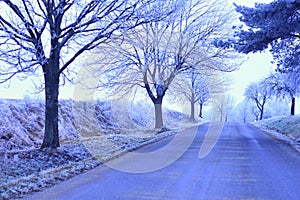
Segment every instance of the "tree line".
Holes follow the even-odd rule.
[[[45,95],[45,127],[44,138],[41,148],[57,148],[59,144],[58,121],[58,106],[59,88],[66,81],[72,81],[78,69],[77,61],[88,55],[102,54],[97,61],[98,68],[96,74],[99,81],[99,87],[111,87],[116,91],[125,93],[138,87],[143,88],[154,105],[155,113],[155,127],[163,127],[162,108],[163,100],[166,94],[173,87],[178,89],[178,94],[183,94],[191,103],[191,119],[193,119],[195,102],[199,102],[200,111],[208,96],[218,92],[219,87],[214,91],[215,80],[206,77],[214,77],[216,72],[229,72],[236,69],[236,63],[231,62],[237,58],[235,52],[246,53],[260,51],[270,47],[278,67],[276,73],[270,77],[268,85],[274,90],[278,91],[278,95],[291,97],[291,114],[293,114],[297,92],[293,92],[294,86],[299,85],[299,23],[299,10],[300,6],[298,1],[277,0],[267,4],[257,3],[254,8],[250,8],[236,5],[236,11],[242,15],[240,19],[247,27],[234,26],[235,34],[230,27],[234,18],[232,10],[226,6],[225,1],[191,0],[186,1],[180,0],[133,0],[129,1],[121,0],[92,0],[88,1],[80,0],[23,0],[19,1],[1,0],[0,5],[1,9],[0,22],[0,82],[5,83],[15,77],[22,79],[32,75],[38,75],[42,76]],[[264,96],[261,101],[256,102],[259,108],[263,111]],[[277,76],[282,76],[282,82],[274,81],[279,80]],[[286,83],[292,84],[287,90]],[[219,104],[220,110],[225,109]],[[250,91],[256,91],[254,86]],[[210,89],[208,93],[205,88]]]
[[[105,80],[119,80],[118,84],[125,82],[128,88],[139,86],[145,89],[155,108],[156,120],[155,127],[163,127],[162,108],[163,98],[178,74],[189,74],[188,70],[198,74],[211,71],[230,71],[231,69],[225,65],[224,60],[228,51],[223,48],[217,48],[211,44],[216,35],[224,33],[226,24],[230,18],[230,11],[225,9],[216,1],[207,1],[191,0],[187,1],[173,0],[164,1],[142,0],[127,1],[123,0],[86,1],[60,0],[17,1],[3,0],[0,4],[1,9],[0,22],[0,54],[1,59],[0,82],[4,83],[15,77],[22,79],[32,75],[38,75],[42,76],[45,95],[45,128],[43,142],[41,148],[55,148],[59,146],[58,119],[58,106],[59,88],[67,80],[72,81],[76,70],[76,62],[88,53],[102,49],[107,57],[114,56],[109,52],[115,51],[120,57],[115,57],[105,66],[99,65],[99,71],[104,72]],[[193,102],[201,99],[197,97]],[[117,83],[112,81],[108,84]]]
[[[282,98],[290,100],[290,115],[295,115],[295,103],[300,91],[300,79],[299,40],[300,36],[299,17],[300,3],[297,1],[275,0],[269,4],[263,3],[256,3],[254,7],[236,6],[236,11],[241,14],[240,20],[246,26],[235,26],[235,37],[225,41],[219,42],[219,45],[235,49],[240,52],[248,54],[248,53],[253,52],[253,53],[269,49],[273,56],[273,61],[277,66],[276,70],[269,75],[269,76],[257,83],[252,83],[246,88],[245,95],[248,99],[252,99],[255,103],[259,111],[257,116],[257,120],[263,119],[264,115],[264,110],[266,102],[273,96],[274,96],[278,99]]]

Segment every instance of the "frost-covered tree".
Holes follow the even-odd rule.
[[[264,81],[262,81],[258,83],[251,83],[246,89],[244,94],[246,98],[254,101],[259,111],[259,120],[263,120],[264,108],[266,102],[271,96],[271,92],[267,86],[266,85]]]
[[[16,76],[22,77],[34,74],[38,71],[42,71],[44,81],[46,105],[45,114],[45,131],[43,143],[41,148],[55,148],[59,146],[58,120],[58,105],[59,85],[63,83],[62,78],[67,78],[70,71],[71,66],[83,53],[92,49],[104,42],[115,33],[121,33],[140,24],[147,22],[153,18],[164,18],[164,13],[151,12],[155,9],[164,11],[164,8],[157,9],[157,1],[151,1],[156,3],[152,5],[150,0],[133,0],[129,1],[123,0],[92,0],[88,1],[82,0],[0,0],[1,13],[0,18],[0,58],[1,70],[0,68],[1,83],[5,82]],[[152,13],[156,13],[155,17]]]
[[[289,38],[290,39],[281,40],[274,42],[273,42],[271,51],[276,64],[277,64],[277,70],[278,72],[290,74],[294,80],[298,82],[296,83],[300,83],[300,79],[299,75],[300,71],[300,62],[299,58],[300,54],[300,43],[299,39]]]
[[[203,107],[208,104],[208,102],[210,98],[210,92],[208,87],[207,84],[203,84],[203,86],[198,88],[198,94],[199,98],[198,99],[199,109],[199,113],[198,117],[201,118],[203,118]]]
[[[233,118],[234,121],[246,123],[246,122],[253,121],[253,117],[251,111],[252,111],[251,106],[252,101],[249,101],[245,99],[237,105],[234,109]]]
[[[295,86],[300,84],[300,43],[299,39],[290,38],[288,39],[282,40],[275,42],[272,46],[271,52],[272,52],[274,60],[277,65],[277,72],[284,74],[286,80],[290,80],[288,81],[292,83],[286,83],[289,84],[294,84]]]
[[[220,122],[227,122],[231,120],[232,120],[233,114],[234,103],[234,99],[231,95],[227,94],[224,94],[224,98],[214,100],[213,102],[212,100],[212,105],[214,106],[214,110],[215,108],[219,113],[220,118]]]
[[[292,73],[282,73],[278,72],[270,75],[266,80],[267,87],[270,87],[271,91],[278,97],[289,98],[291,101],[290,113],[291,115],[295,115],[295,109],[296,97],[298,96],[299,92],[299,86],[296,82],[296,81],[291,78],[293,77],[289,75]]]
[[[260,112],[256,105],[255,101],[249,101],[249,99],[244,99],[242,102],[237,105],[234,109],[234,118],[236,121],[243,122],[250,122],[259,120],[260,114]],[[282,116],[286,114],[286,111],[289,107],[286,100],[273,98],[271,97],[268,101],[266,105],[264,107],[264,118],[268,118],[276,116]]]
[[[219,120],[220,122],[224,122],[226,119],[226,105],[227,107],[226,99],[224,98],[220,99],[222,100],[217,99],[217,100],[212,102],[213,108],[214,109],[218,112],[219,112],[220,119],[219,117],[219,119],[215,119],[216,121]]]
[[[203,112],[203,106],[207,103],[210,98],[210,95],[209,86],[208,86],[204,76],[199,73],[197,73],[195,69],[190,69],[184,74],[183,75],[176,78],[171,86],[170,91],[173,94],[174,98],[182,100],[188,100],[190,104],[190,120],[195,121],[195,104],[199,102],[199,117],[202,118]]]
[[[278,66],[277,71],[282,73],[286,73],[288,78],[280,79],[280,84],[273,84],[273,89],[281,94],[295,96],[295,92],[291,92],[291,88],[299,84],[300,76],[299,77],[300,67],[300,48],[299,44],[300,32],[300,13],[299,15],[300,7],[300,1],[296,0],[275,0],[270,3],[256,3],[254,7],[240,6],[236,5],[236,11],[241,14],[240,21],[244,23],[247,27],[241,26],[235,27],[236,29],[235,39],[233,41],[225,42],[218,42],[217,45],[229,47],[231,45],[240,52],[246,53],[262,51],[270,47],[274,58],[276,61]],[[291,114],[294,113],[294,108],[293,97],[292,98]],[[291,79],[296,80],[291,83]],[[287,92],[287,88],[289,88],[289,92]],[[295,84],[294,86],[290,84]]]
[[[232,121],[232,120],[234,113],[235,100],[233,96],[229,94],[227,94],[225,98],[226,104],[225,120],[225,122]]]
[[[162,108],[163,100],[171,84],[178,75],[184,73],[192,68],[202,71],[231,71],[233,66],[223,61],[227,59],[231,52],[224,49],[216,48],[211,43],[217,35],[222,35],[227,31],[226,27],[231,19],[230,10],[227,9],[217,1],[199,1],[189,0],[187,1],[176,1],[176,11],[163,20],[146,24],[137,29],[133,29],[122,37],[114,40],[107,46],[100,49],[106,49],[105,52],[110,52],[112,56],[105,56],[113,58],[111,63],[114,67],[104,71],[105,77],[106,83],[101,87],[114,87],[116,92],[124,91],[127,92],[137,85],[144,88],[154,105],[155,111],[155,128],[163,127]],[[101,63],[103,64],[107,66],[107,63]]]
[[[256,3],[254,7],[236,6],[236,11],[241,14],[240,21],[244,23],[247,27],[241,26],[234,27],[236,28],[235,40],[228,42],[219,42],[216,44],[222,46],[231,45],[240,52],[247,53],[261,51],[270,48],[274,58],[278,66],[277,71],[284,73],[288,73],[299,85],[300,81],[300,45],[299,41],[300,35],[300,1],[296,0],[274,0],[273,2],[265,4],[266,3]]]
[[[261,114],[260,116],[260,110],[257,109],[257,105],[255,106],[256,105],[251,105],[250,108],[251,112],[254,116],[255,117],[255,121],[261,120],[260,119]]]
[[[236,11],[241,14],[240,20],[245,23],[248,27],[240,27],[236,34],[238,38],[238,42],[235,47],[241,52],[247,53],[261,51],[267,48],[269,44],[273,44],[275,42],[279,42],[288,39],[298,40],[300,37],[300,19],[299,17],[300,1],[296,0],[276,0],[268,4],[260,3],[256,3],[254,8],[242,6],[236,6]]]

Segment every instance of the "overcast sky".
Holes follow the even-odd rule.
[[[240,70],[239,70],[235,72],[231,73],[232,81],[232,88],[230,91],[231,95],[233,95],[237,100],[238,101],[242,101],[245,88],[249,85],[249,83],[258,81],[264,77],[266,77],[271,71],[275,69],[275,65],[271,64],[272,59],[272,55],[270,54],[268,50],[265,50],[267,51],[261,53],[249,54],[246,56],[247,60],[240,66]],[[259,2],[258,1],[248,0],[227,0],[231,3],[235,2],[236,4],[241,5],[250,6],[254,6],[255,2]],[[260,3],[267,3],[271,2],[271,0],[259,0]]]

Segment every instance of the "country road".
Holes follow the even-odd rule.
[[[128,173],[115,170],[103,165],[52,187],[41,192],[28,196],[27,199],[50,200],[60,199],[63,200],[78,200],[107,199],[138,200],[143,199],[148,200],[161,200],[168,199],[172,200],[207,199],[272,199],[270,200],[282,199],[286,200],[290,199],[295,200],[300,199],[300,154],[294,148],[283,142],[274,139],[250,125],[235,123],[227,123],[224,127],[219,139],[211,152],[205,157],[200,159],[198,154],[209,124],[201,125],[198,130],[196,137],[191,145],[188,149],[180,158],[170,165],[164,168],[153,172],[145,173]],[[159,148],[169,143],[172,137],[165,140],[145,147],[138,152],[148,152]],[[187,137],[193,133],[185,133]],[[173,148],[180,148],[180,144],[179,146]],[[148,163],[139,163],[142,165]]]

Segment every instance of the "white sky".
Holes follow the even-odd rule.
[[[231,89],[229,93],[235,97],[237,101],[241,101],[243,98],[244,91],[247,86],[252,82],[257,82],[266,77],[276,68],[276,65],[272,64],[271,63],[272,59],[272,55],[267,51],[266,52],[247,55],[248,59],[241,65],[239,70],[231,73],[232,83]]]
[[[252,54],[248,54],[248,61],[244,62],[238,71],[232,73],[232,89],[228,92],[234,96],[237,102],[243,101],[243,96],[245,88],[252,82],[258,81],[265,77],[269,74],[276,69],[276,65],[270,63],[273,59],[271,54],[267,49],[265,52]],[[230,2],[235,2],[237,5],[254,6],[255,2],[264,3],[269,3],[274,0],[227,0]],[[300,100],[298,97],[296,104],[296,112],[300,114]]]
[[[235,72],[231,73],[232,81],[232,88],[229,93],[235,97],[237,101],[238,102],[242,100],[245,88],[252,82],[256,82],[265,77],[273,70],[276,68],[276,65],[271,64],[272,58],[272,57],[271,53],[267,50],[265,52],[252,54],[252,53],[247,55],[247,60],[240,66],[240,70],[239,70]],[[273,0],[227,0],[232,3],[235,2],[237,5],[254,6],[255,2],[264,3],[268,3],[272,1]]]

